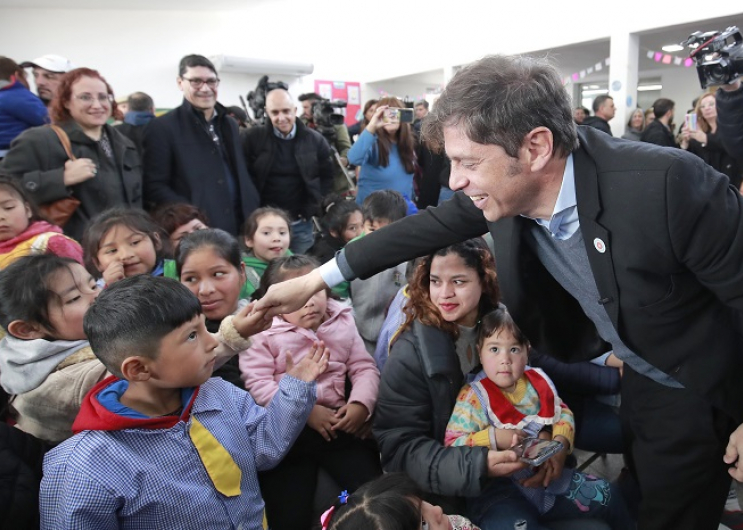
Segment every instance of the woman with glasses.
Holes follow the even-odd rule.
[[[77,68],[65,74],[50,107],[51,121],[62,129],[69,139],[75,160],[71,160],[54,130],[49,125],[28,129],[13,141],[5,158],[0,165],[0,172],[21,179],[24,189],[42,206],[69,197],[79,200],[80,204],[64,227],[65,234],[79,240],[89,219],[108,208],[123,205],[142,207],[142,180],[141,163],[134,144],[106,122],[119,114],[111,87],[95,69]]]

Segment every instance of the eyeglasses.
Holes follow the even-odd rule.
[[[180,78],[189,82],[192,88],[197,89],[201,87],[205,84],[210,88],[214,88],[218,86],[220,82],[219,78],[202,79],[200,78],[190,78],[182,77]]]
[[[109,94],[99,94],[96,96],[87,93],[74,96],[74,98],[82,102],[87,105],[91,105],[95,99],[103,106],[111,105],[114,99],[113,95]]]

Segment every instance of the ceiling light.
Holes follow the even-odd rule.
[[[669,44],[671,45],[666,45],[661,48],[663,51],[668,52],[676,52],[684,50],[683,46],[679,44]]]
[[[651,84],[647,85],[641,85],[637,87],[638,92],[639,91],[652,91],[661,90],[662,88],[662,84]]]
[[[608,93],[608,89],[596,89],[594,90],[583,90],[582,93],[583,96],[606,94]]]
[[[593,90],[601,88],[598,86],[600,85],[587,85],[586,84],[585,89]]]

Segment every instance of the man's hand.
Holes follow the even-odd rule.
[[[564,468],[565,461],[568,453],[569,442],[564,436],[557,436],[553,439],[562,443],[563,445],[563,449],[554,455],[546,462],[541,466],[546,468],[546,472],[544,477],[543,486],[546,487],[554,480],[560,476]]]
[[[738,90],[741,86],[741,80],[742,79],[738,78],[730,84],[722,85],[721,85],[720,89],[727,91],[734,91]]]
[[[334,410],[320,405],[315,405],[312,410],[308,419],[307,424],[309,427],[315,430],[328,442],[337,437],[337,433],[334,432],[333,427],[338,423],[339,419]]]
[[[320,275],[317,268],[307,274],[270,286],[267,293],[253,305],[253,312],[263,312],[265,319],[270,321],[274,316],[293,312],[303,307],[308,300],[317,292],[328,287]]]
[[[286,352],[286,374],[306,382],[311,382],[316,380],[318,376],[325,372],[328,366],[329,352],[322,341],[313,344],[309,353],[300,362],[295,365],[289,351]]]
[[[232,322],[236,330],[242,337],[246,339],[271,327],[272,321],[264,319],[265,311],[255,311],[254,307],[257,302],[252,302],[238,311],[234,316]]]
[[[125,274],[124,263],[120,261],[114,261],[109,264],[103,272],[102,276],[106,285],[111,285],[116,282],[125,279]]]
[[[513,450],[498,451],[489,449],[487,459],[487,472],[489,477],[502,477],[509,476],[520,469],[524,469],[528,465],[518,460],[517,454]],[[511,446],[517,445],[519,441],[518,436],[514,434],[511,440]]]
[[[732,465],[732,467],[728,470],[731,476],[738,481],[743,481],[743,459],[741,459],[741,455],[743,455],[743,425],[741,425],[730,435],[728,444],[723,459],[725,463]]]
[[[349,434],[357,434],[365,422],[369,415],[368,409],[363,404],[356,402],[345,404],[336,412],[336,416],[339,420],[332,429],[343,431]]]

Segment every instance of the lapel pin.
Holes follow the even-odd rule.
[[[596,238],[593,240],[594,246],[598,252],[603,254],[606,250],[606,246],[604,242],[600,238]]]

